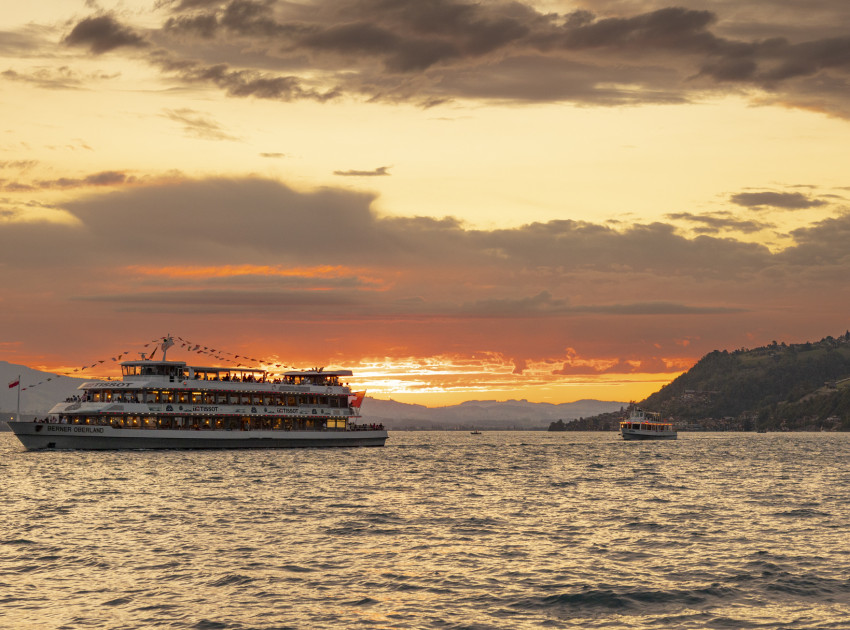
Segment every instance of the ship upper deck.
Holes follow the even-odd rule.
[[[300,371],[289,371],[283,374],[274,374],[259,368],[207,366],[193,366],[181,361],[156,361],[143,359],[121,363],[122,381],[108,380],[83,383],[78,389],[170,387],[188,387],[201,389],[274,390],[310,391],[316,388],[343,388],[347,391],[347,385],[340,380],[353,374],[350,370],[326,370],[322,368]]]

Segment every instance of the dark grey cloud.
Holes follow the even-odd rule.
[[[114,186],[133,183],[137,181],[136,177],[121,171],[110,170],[100,172],[77,178],[66,177],[49,180],[36,180],[29,182],[0,182],[0,190],[8,192],[15,192],[58,189],[67,189],[87,187],[93,187]]]
[[[590,223],[565,220],[535,223],[511,229],[473,230],[454,218],[404,217],[380,217],[372,211],[373,196],[329,189],[303,194],[273,181],[258,179],[215,179],[125,188],[72,202],[65,207],[86,228],[83,232],[71,227],[50,228],[63,234],[55,244],[59,250],[73,245],[82,264],[88,256],[100,266],[112,259],[126,265],[148,260],[151,251],[157,251],[157,265],[184,265],[207,261],[214,250],[217,264],[342,265],[415,269],[439,276],[441,270],[464,269],[483,282],[504,283],[499,277],[516,278],[518,274],[538,279],[523,287],[529,291],[539,279],[577,274],[647,274],[667,281],[674,276],[726,281],[758,276],[778,260],[765,246],[723,238],[682,236],[672,225],[661,223],[614,228]],[[66,178],[50,181],[53,186],[120,183],[130,178],[118,170],[76,179]],[[28,242],[22,237],[4,242],[4,255],[11,255]],[[539,286],[537,306],[550,309],[541,291],[550,291],[554,299],[563,299],[548,286]],[[51,238],[47,232],[40,238],[50,251]],[[490,294],[487,299],[499,301],[510,297]],[[808,231],[793,234],[802,243]],[[150,230],[151,225],[168,226],[162,230]],[[120,236],[134,234],[130,242]]]
[[[181,125],[187,135],[203,139],[236,141],[238,138],[224,131],[220,125],[206,115],[198,111],[186,108],[182,108],[175,110],[165,110],[163,116]]]
[[[245,290],[235,286],[224,290],[206,289],[188,289],[146,292],[103,294],[74,298],[73,301],[81,301],[114,304],[119,312],[213,313],[247,314],[258,310],[277,312],[285,308],[293,312],[314,311],[318,308],[330,310],[353,308],[366,303],[366,299],[355,292],[341,291],[288,290],[280,289]]]
[[[605,314],[634,315],[716,315],[743,312],[745,309],[738,307],[712,306],[696,306],[679,303],[665,302],[640,302],[638,303],[594,305],[574,307],[573,311],[578,312]]]
[[[462,306],[463,310],[480,316],[497,317],[524,317],[538,315],[547,315],[570,312],[569,300],[554,298],[549,291],[545,290],[533,296],[525,297],[526,296],[479,300]]]
[[[686,221],[698,225],[694,229],[697,233],[714,234],[731,231],[746,233],[752,233],[767,229],[774,228],[774,224],[762,221],[740,219],[728,212],[719,212],[708,214],[698,214],[684,212],[680,213],[672,213],[665,215],[668,219],[676,221]]]
[[[501,229],[474,229],[454,218],[394,217],[375,213],[374,196],[333,189],[299,192],[274,181],[256,178],[179,181],[173,178],[167,182],[140,182],[106,192],[94,190],[63,207],[73,220],[63,224],[25,222],[13,204],[0,202],[0,211],[6,219],[0,230],[0,268],[16,270],[4,276],[4,290],[35,312],[63,313],[69,328],[115,321],[140,327],[155,322],[196,326],[224,326],[287,322],[283,329],[321,338],[382,339],[394,347],[424,347],[423,352],[445,352],[445,339],[456,339],[464,351],[495,347],[509,356],[530,357],[550,356],[583,340],[603,356],[630,356],[628,352],[656,353],[651,344],[657,339],[700,337],[709,348],[729,337],[729,330],[750,331],[771,322],[785,330],[802,325],[816,327],[846,311],[846,297],[834,290],[850,274],[850,217],[839,217],[793,231],[792,246],[780,252],[730,237],[688,236],[666,223],[609,226],[565,219]],[[694,350],[677,348],[662,356],[677,356]]]
[[[462,309],[465,313],[489,317],[527,317],[578,314],[635,315],[717,315],[741,312],[745,309],[720,306],[696,306],[679,303],[651,301],[646,302],[579,305],[572,305],[568,299],[556,298],[546,289],[535,295],[501,299],[481,300],[463,305]]]
[[[821,270],[836,270],[840,275],[844,273],[844,267],[850,263],[850,249],[847,245],[850,234],[850,214],[845,214],[841,216],[825,219],[805,228],[798,228],[790,233],[797,245],[777,255],[780,259],[801,267],[815,267]]]
[[[168,7],[175,11],[191,10],[201,8],[214,7],[221,4],[221,0],[157,0],[156,5],[158,7]]]
[[[391,174],[387,171],[392,167],[387,166],[383,166],[372,170],[351,170],[339,171],[341,170],[334,171],[334,175],[341,176],[368,177],[381,176],[388,176]]]
[[[96,55],[122,47],[141,48],[148,46],[144,38],[119,22],[109,14],[84,19],[75,25],[69,34],[63,40],[65,44],[72,46],[86,46]]]
[[[233,69],[227,64],[221,63],[209,66],[203,65],[193,61],[183,61],[175,58],[160,49],[151,55],[150,60],[165,72],[186,83],[199,84],[212,84],[224,90],[228,95],[236,97],[252,97],[285,101],[302,100],[306,99],[324,102],[335,98],[340,94],[336,89],[318,90],[308,87],[296,76],[281,76],[253,70]]]
[[[788,193],[765,191],[758,192],[745,192],[734,194],[729,198],[732,202],[745,207],[754,208],[759,208],[766,207],[793,210],[797,210],[823,206],[827,203],[822,200],[812,198],[798,192]]]
[[[598,18],[587,12],[572,16],[565,24],[562,45],[573,49],[617,47],[643,52],[649,49],[672,49],[682,52],[690,51],[703,53],[716,51],[720,43],[707,29],[717,18],[711,11],[697,11],[673,7],[629,17]]]
[[[44,49],[49,46],[52,41],[51,29],[32,24],[12,31],[0,31],[0,55],[10,57],[38,55]]]
[[[678,103],[711,91],[725,93],[752,90],[751,94],[790,106],[814,108],[850,118],[844,89],[850,77],[850,35],[836,34],[835,23],[777,2],[757,1],[758,10],[721,0],[703,3],[688,0],[673,6],[651,0],[636,2],[596,0],[565,14],[545,13],[521,2],[474,3],[468,0],[396,0],[344,0],[303,4],[263,0],[162,2],[171,12],[159,28],[146,31],[144,38],[109,15],[87,18],[75,26],[65,41],[99,52],[156,42],[157,48],[148,58],[175,81],[215,86],[231,96],[290,101],[304,99],[324,101],[346,95],[386,101],[412,101],[428,108],[458,98],[606,104]],[[850,14],[826,3],[836,16]]]
[[[65,65],[57,69],[49,68],[43,68],[22,73],[11,69],[0,72],[0,77],[6,80],[31,84],[44,89],[59,89],[63,90],[74,89],[79,89],[87,78],[93,78],[80,76]]]
[[[530,102],[553,102],[562,101],[604,105],[632,105],[645,103],[672,104],[686,102],[689,98],[682,91],[675,71],[661,66],[639,69],[627,64],[607,65],[592,61],[580,62],[540,53],[513,56],[471,69],[450,69],[445,71],[438,85],[428,88],[444,102],[460,96],[488,100],[506,100]],[[413,99],[416,94],[401,88],[397,93]]]
[[[8,160],[4,161],[0,161],[0,169],[10,169],[24,171],[31,169],[38,164],[38,160]]]

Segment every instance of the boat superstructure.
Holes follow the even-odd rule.
[[[620,422],[621,435],[624,440],[662,440],[677,439],[677,433],[672,422],[663,420],[660,414],[646,411],[636,406],[632,405],[630,414],[628,418]]]
[[[80,394],[55,405],[44,420],[32,422],[10,422],[10,427],[27,449],[268,448],[339,446],[383,446],[388,435],[383,426],[358,423],[363,392],[352,392],[344,380],[353,374],[347,370],[326,370],[319,368],[274,376],[262,369],[193,366],[181,361],[169,361],[144,359],[121,363],[122,381],[100,380],[86,382],[79,386]]]

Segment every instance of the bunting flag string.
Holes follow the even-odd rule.
[[[187,340],[177,336],[175,338],[183,349],[189,352],[209,356],[219,361],[233,363],[240,360],[259,365],[273,366],[274,368],[297,369],[292,366],[282,364],[275,359],[258,359],[207,346]],[[91,364],[76,368],[71,373],[59,374],[52,374],[49,378],[33,383],[21,388],[21,392],[31,389],[63,377],[83,377],[88,376],[82,372],[101,366],[108,361],[118,363],[130,355],[132,351],[123,351],[115,356],[95,361]],[[178,345],[174,342],[168,343],[169,337],[160,337],[143,345],[144,350],[154,347],[147,359],[153,359],[156,350],[161,348],[164,352],[169,346]],[[246,363],[238,362],[236,368],[251,368]],[[106,380],[111,380],[108,376]]]
[[[211,347],[177,336],[175,338],[179,342],[180,346],[190,352],[210,356],[221,361],[226,361],[235,362],[240,360],[247,361],[254,364],[272,366],[275,368],[296,369],[294,367],[280,363],[278,359],[250,357],[225,350]],[[236,367],[250,367],[244,363],[239,362]]]

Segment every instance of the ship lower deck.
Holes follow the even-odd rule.
[[[116,450],[139,449],[247,449],[383,446],[387,438],[387,430],[318,430],[290,431],[268,430],[243,431],[239,430],[145,429],[130,429],[107,426],[73,425],[25,422],[9,422],[9,426],[27,450]]]
[[[622,438],[625,440],[677,440],[677,432],[673,431],[646,430],[636,429],[627,429],[623,428],[621,431]]]

